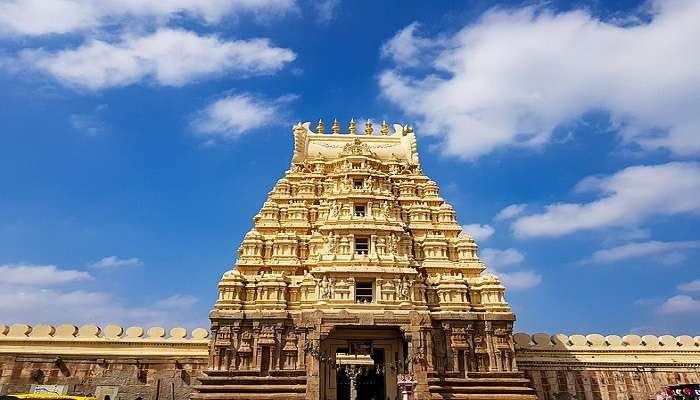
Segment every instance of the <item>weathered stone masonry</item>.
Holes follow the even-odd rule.
[[[160,400],[187,399],[203,370],[207,367],[209,341],[204,330],[195,331],[197,337],[186,337],[180,329],[170,330],[176,335],[162,336],[162,328],[149,329],[147,335],[142,328],[130,328],[126,331],[111,325],[103,330],[92,326],[77,328],[66,324],[55,329],[46,325],[31,328],[20,323],[10,327],[0,325],[0,394],[27,392],[33,384],[51,384],[68,385],[70,393],[94,393],[96,386],[119,386],[119,400]],[[517,366],[531,379],[539,400],[565,399],[572,395],[581,400],[648,400],[665,385],[700,381],[700,337],[642,336],[563,335],[527,334],[514,334]]]

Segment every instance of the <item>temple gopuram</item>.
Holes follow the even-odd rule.
[[[440,195],[438,185],[424,174],[420,164],[415,135],[411,126],[381,124],[377,132],[369,120],[359,133],[354,119],[344,134],[336,120],[327,133],[321,120],[313,131],[309,122],[293,126],[294,150],[288,171],[278,180],[239,246],[236,266],[222,275],[217,302],[210,314],[211,334],[208,365],[192,399],[244,399],[295,398],[333,400],[361,399],[396,400],[408,395],[418,399],[535,399],[529,380],[517,369],[512,331],[515,316],[504,298],[504,287],[498,277],[489,273],[477,254],[477,244],[458,224],[455,211]]]

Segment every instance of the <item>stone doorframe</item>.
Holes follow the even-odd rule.
[[[403,312],[386,311],[377,313],[365,312],[350,312],[344,309],[337,312],[324,312],[320,310],[305,312],[299,316],[299,325],[304,327],[307,331],[306,341],[313,347],[320,349],[323,342],[333,333],[336,328],[353,329],[371,328],[389,330],[395,330],[406,345],[408,355],[412,353],[414,349],[418,349],[424,354],[428,354],[430,338],[421,327],[430,324],[430,314],[415,311]],[[307,383],[306,400],[322,400],[323,388],[321,380],[322,369],[318,360],[307,354],[306,360],[307,366]],[[426,382],[425,364],[410,366],[417,370],[412,372],[419,377],[420,385],[425,386]],[[402,348],[402,357],[405,356]],[[424,390],[427,392],[427,385]]]
[[[367,327],[353,326],[336,326],[321,342],[321,352],[331,357],[331,362],[319,364],[319,392],[321,400],[336,400],[336,370],[330,366],[335,362],[335,355],[338,349],[349,348],[352,341],[371,341],[373,349],[378,348],[383,350],[386,364],[404,360],[405,356],[404,352],[405,336],[398,326],[371,326]],[[403,372],[387,367],[384,374],[385,384],[385,397],[391,400],[398,400],[397,382],[398,374]]]

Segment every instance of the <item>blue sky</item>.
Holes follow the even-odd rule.
[[[517,331],[622,334],[630,332],[696,334],[700,328],[699,218],[700,206],[700,28],[696,25],[700,4],[694,0],[603,2],[404,2],[268,0],[184,0],[176,2],[65,0],[0,1],[0,323],[106,323],[205,326],[220,275],[234,264],[236,248],[270,189],[288,167],[292,150],[291,124],[298,121],[367,119],[414,124],[423,168],[457,211],[460,223],[479,240],[482,256],[508,285],[507,298],[518,314]]]

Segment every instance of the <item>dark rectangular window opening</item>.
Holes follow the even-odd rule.
[[[354,211],[355,216],[361,217],[365,217],[365,205],[363,204],[361,205],[355,205],[355,213]]]
[[[354,181],[353,179],[353,185],[355,189],[361,189],[364,187],[364,183],[363,180],[359,179],[355,179]]]
[[[369,243],[368,238],[364,237],[365,238],[361,237],[359,238],[355,238],[355,253],[359,255],[367,255],[369,250]]]
[[[360,281],[356,282],[355,295],[356,303],[373,303],[373,281]]]

